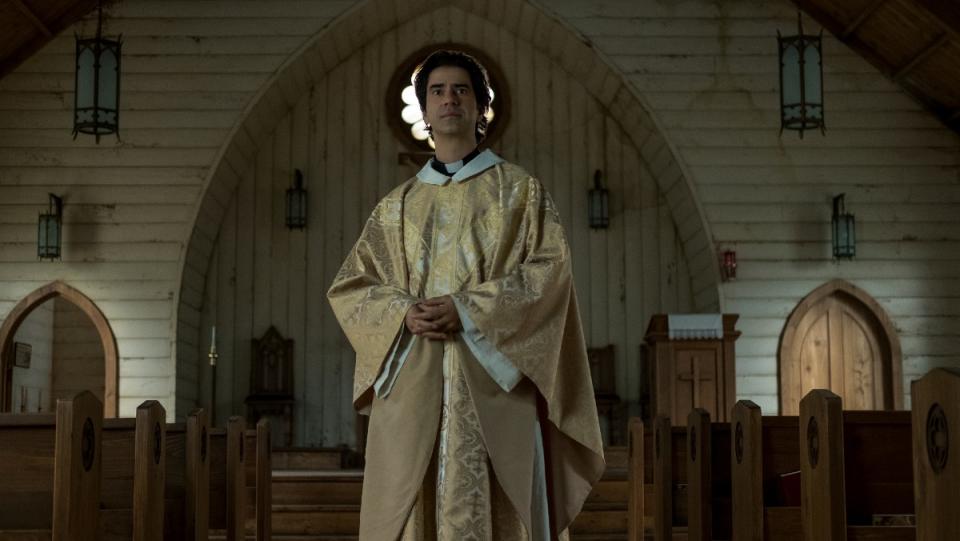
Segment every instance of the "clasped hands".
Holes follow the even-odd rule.
[[[448,295],[422,300],[411,306],[405,316],[404,321],[407,329],[415,335],[434,340],[446,340],[451,339],[453,334],[463,329],[453,299]]]

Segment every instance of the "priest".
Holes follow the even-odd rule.
[[[478,147],[484,137],[491,97],[486,71],[471,55],[447,50],[432,53],[415,73],[415,90],[437,152],[414,178],[407,180],[379,202],[327,293],[334,312],[357,354],[353,398],[355,407],[370,416],[361,510],[360,540],[550,540],[563,538],[604,468],[601,438],[571,270],[570,252],[555,206],[541,183],[520,167]]]

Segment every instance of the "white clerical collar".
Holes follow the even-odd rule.
[[[486,149],[466,164],[461,166],[452,176],[447,176],[434,169],[429,161],[424,166],[417,174],[418,180],[430,184],[439,185],[443,185],[452,180],[455,182],[460,182],[478,174],[495,165],[504,161],[504,160],[489,149]],[[447,168],[451,167],[448,163]]]

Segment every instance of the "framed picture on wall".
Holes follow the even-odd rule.
[[[30,344],[19,342],[14,342],[14,366],[24,368],[30,368],[32,351],[32,347]]]

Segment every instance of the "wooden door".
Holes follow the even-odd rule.
[[[891,332],[883,322],[884,315],[876,312],[874,307],[864,301],[858,295],[851,294],[849,285],[823,294],[809,297],[800,303],[788,322],[780,352],[781,415],[796,415],[799,410],[799,401],[810,390],[819,388],[831,390],[842,398],[844,409],[863,410],[894,409],[899,402],[895,389],[899,371],[899,348],[891,345]],[[892,353],[896,349],[896,364]]]

